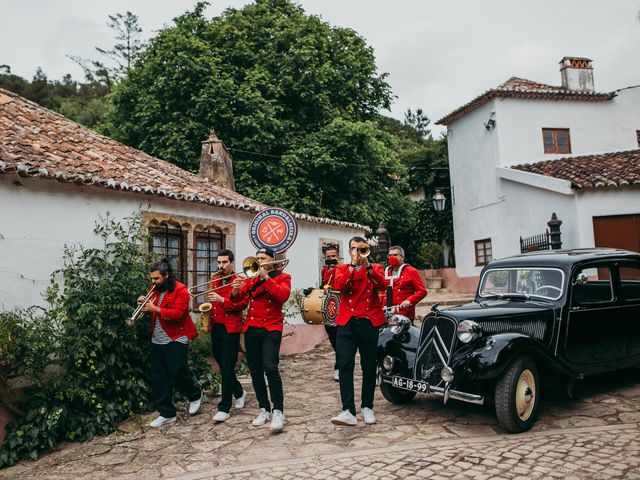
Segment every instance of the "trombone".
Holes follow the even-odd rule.
[[[134,311],[132,315],[129,318],[125,319],[125,325],[131,326],[144,315],[143,308],[149,301],[151,299],[152,295],[156,293],[156,285],[154,284],[143,300]]]

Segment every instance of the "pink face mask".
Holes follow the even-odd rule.
[[[389,265],[393,268],[395,268],[399,266],[399,261],[398,257],[394,256],[389,256],[388,259]]]

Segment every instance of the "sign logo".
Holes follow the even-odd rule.
[[[297,236],[297,224],[295,219],[289,211],[275,207],[270,207],[258,213],[251,222],[249,228],[250,241],[256,249],[267,247],[271,248],[276,253],[281,253],[288,249],[294,242]]]

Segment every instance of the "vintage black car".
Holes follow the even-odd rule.
[[[474,303],[439,311],[436,304],[424,319],[420,328],[412,325],[407,317],[395,316],[379,335],[378,360],[381,377],[380,387],[385,399],[396,404],[409,402],[419,392],[441,395],[445,401],[452,399],[479,404],[494,404],[499,425],[509,432],[521,432],[529,429],[536,419],[542,383],[552,375],[567,379],[569,390],[576,380],[592,374],[625,368],[640,363],[640,254],[618,249],[581,249],[537,252],[492,261],[482,270]]]

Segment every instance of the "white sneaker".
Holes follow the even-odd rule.
[[[339,381],[339,370],[336,369],[334,372],[333,376],[333,380],[335,381]]]
[[[367,407],[363,408],[361,412],[363,419],[366,424],[375,424],[376,422],[376,418],[374,413],[372,409]]]
[[[283,429],[284,425],[285,418],[283,414],[280,410],[273,410],[272,415],[272,420],[269,428],[272,430],[276,431],[280,431]]]
[[[271,413],[266,411],[266,409],[262,408],[261,408],[259,413],[256,417],[252,422],[253,427],[254,426],[260,426],[264,425],[267,421],[271,419]]]
[[[216,422],[223,422],[230,418],[230,414],[226,412],[221,411],[217,411],[217,412],[213,417],[213,421]]]
[[[331,418],[331,423],[342,426],[353,426],[357,425],[357,420],[355,416],[348,410],[344,410],[335,417]]]
[[[235,405],[235,409],[241,409],[244,407],[245,403],[246,396],[246,392],[247,391],[243,390],[242,396],[238,398],[236,398]]]
[[[202,391],[200,396],[197,400],[189,402],[189,410],[188,410],[190,415],[194,415],[199,411],[201,404],[203,396],[203,392]]]
[[[153,428],[158,428],[164,425],[170,424],[176,422],[177,420],[176,416],[172,417],[164,417],[160,415],[159,416],[154,419],[154,420],[150,422],[149,426]]]

